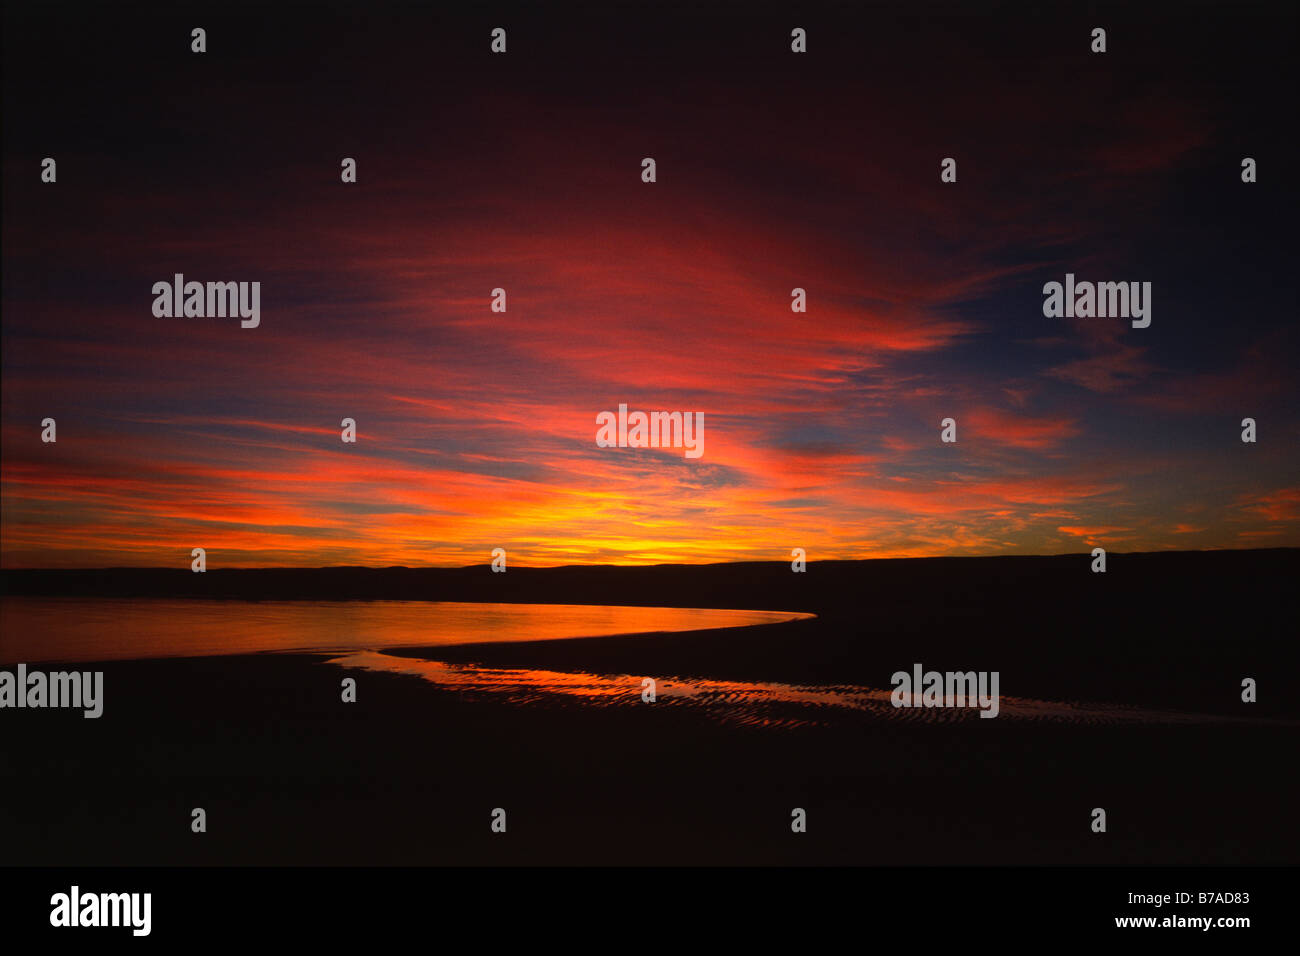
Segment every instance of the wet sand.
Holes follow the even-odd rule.
[[[3,862],[15,864],[682,864],[1293,863],[1300,858],[1300,828],[1294,819],[1298,708],[1287,690],[1295,666],[1292,551],[1200,558],[1153,556],[1122,585],[1098,582],[1053,558],[991,568],[989,559],[931,570],[913,565],[906,588],[879,561],[823,569],[823,581],[793,605],[778,576],[754,593],[820,617],[783,624],[668,634],[383,650],[389,662],[430,661],[471,674],[470,686],[332,663],[342,656],[273,654],[105,663],[105,717],[86,721],[76,712],[7,711],[1,719]],[[1034,718],[1010,708],[995,720],[891,718],[889,711],[782,700],[772,713],[801,719],[739,720],[757,686],[887,689],[889,674],[916,661],[935,668],[999,669],[1006,697],[1059,705],[1071,701],[1137,719]],[[587,693],[554,693],[543,676],[519,698],[484,688],[484,668],[592,676],[606,691],[631,678],[618,703],[592,704]],[[713,701],[661,695],[653,705],[639,701],[643,675],[712,687]],[[1239,674],[1259,679],[1259,704],[1240,702]],[[1108,812],[1108,833],[1090,832],[1090,811],[1101,805]],[[208,811],[208,833],[190,833],[192,807]],[[358,679],[357,703],[340,702],[340,680]],[[808,833],[789,830],[794,807],[808,812]],[[490,813],[506,808],[507,833],[491,833]],[[1081,602],[1078,591],[1088,586],[1111,588]]]

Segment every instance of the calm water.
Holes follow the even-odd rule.
[[[813,616],[797,612],[605,606],[383,601],[367,602],[262,602],[171,600],[7,598],[0,602],[0,664],[219,655],[298,650],[350,651],[402,646],[439,646],[470,643],[530,641],[623,634],[696,630],[779,622]]]
[[[438,648],[454,644],[510,642],[622,634],[696,630],[780,622],[814,616],[796,612],[602,606],[403,602],[241,602],[235,601],[9,598],[0,603],[0,665],[301,651],[330,651],[335,667],[410,675],[468,699],[494,699],[518,706],[641,706],[642,675],[491,667],[438,660]],[[789,727],[860,721],[924,721],[980,720],[976,708],[894,708],[888,689],[849,685],[813,686],[728,680],[701,675],[655,675],[658,706],[695,708],[712,719],[754,726]],[[1074,701],[1051,701],[1003,694],[999,719],[1101,724],[1239,722],[1246,718],[1211,717]],[[427,647],[418,658],[383,652],[394,647]]]

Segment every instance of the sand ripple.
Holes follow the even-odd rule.
[[[980,719],[977,707],[893,707],[890,690],[851,685],[811,685],[713,680],[709,678],[656,676],[656,706],[695,707],[716,720],[747,726],[790,727],[837,724],[855,720],[885,720],[935,724]],[[342,667],[418,676],[442,687],[470,697],[499,699],[523,706],[580,706],[599,707],[642,706],[643,675],[609,675],[529,669],[497,668],[396,656],[368,650],[349,653],[328,662]],[[1295,724],[1299,722],[1178,712],[1107,703],[1047,700],[1003,695],[997,720],[1051,722],[1078,725],[1273,723]]]

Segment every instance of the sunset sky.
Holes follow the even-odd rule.
[[[1110,20],[1109,53],[1088,53],[1092,17],[1061,16],[1009,23],[837,13],[720,17],[647,6],[641,29],[629,15],[345,18],[303,13],[287,20],[152,17],[146,30],[110,20],[32,20],[5,33],[1,563],[6,567],[188,566],[191,547],[205,547],[209,566],[475,564],[502,546],[519,565],[785,560],[800,546],[809,559],[1300,546],[1300,423],[1297,399],[1294,65],[1274,58],[1295,28],[1247,8],[1237,24]],[[1070,272],[1082,280],[1151,281],[1152,323],[1044,318],[1042,286]],[[261,281],[261,327],[242,330],[237,319],[154,317],[152,285],[177,273],[198,281]],[[704,413],[704,452],[596,447],[596,414],[619,407]],[[190,53],[190,28],[207,25],[209,53]],[[491,27],[508,29],[508,53],[489,53]],[[808,29],[808,54],[790,53],[791,27]],[[341,158],[357,158],[358,183],[340,183]],[[958,183],[940,183],[940,159],[957,159]],[[58,160],[58,183],[40,183],[42,157]],[[1259,183],[1240,182],[1244,156],[1258,160]],[[957,419],[958,443],[940,443],[942,418]],[[1258,444],[1239,440],[1245,416],[1258,420]],[[791,313],[792,288],[807,289],[808,313]],[[357,420],[358,443],[340,442],[342,418]],[[641,182],[642,157],[656,158],[658,182]],[[57,419],[57,444],[41,443],[44,417]],[[508,312],[489,310],[495,287],[507,290]]]

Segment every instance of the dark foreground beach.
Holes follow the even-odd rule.
[[[627,688],[597,705],[579,695],[470,693],[413,676],[342,666],[339,654],[268,654],[103,663],[106,711],[95,721],[75,711],[7,710],[0,714],[0,863],[27,865],[228,864],[685,864],[1294,863],[1300,860],[1296,758],[1300,741],[1294,601],[1300,550],[1110,556],[1107,574],[1090,574],[1088,556],[815,563],[797,575],[784,563],[700,567],[429,570],[5,572],[5,595],[482,601],[754,608],[814,612],[816,619],[746,628],[553,641],[384,650],[386,659],[592,675]],[[916,664],[941,670],[997,670],[1005,697],[1052,703],[1045,717],[1009,706],[997,719],[937,719],[937,711],[858,710],[784,699],[754,713],[727,684],[888,689],[890,674]],[[643,678],[713,681],[714,696],[640,701]],[[357,703],[340,702],[340,680],[358,679]],[[1258,703],[1241,702],[1244,677],[1258,680]],[[807,833],[791,833],[791,810],[807,810]],[[207,833],[190,832],[194,807],[207,811]],[[1107,833],[1089,828],[1096,806],[1107,811]],[[492,833],[491,812],[506,810],[507,832]]]

